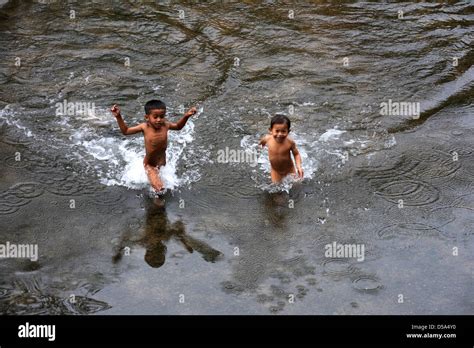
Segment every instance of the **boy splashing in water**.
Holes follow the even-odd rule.
[[[266,145],[268,146],[268,151],[271,168],[271,178],[273,183],[279,183],[289,174],[296,175],[295,167],[291,157],[290,152],[293,154],[296,164],[296,168],[299,178],[303,178],[304,174],[302,168],[301,157],[294,141],[288,137],[290,131],[291,121],[285,115],[275,115],[271,120],[271,124],[269,129],[269,133],[262,138],[259,143],[262,147]]]
[[[166,105],[162,102],[158,100],[150,100],[145,105],[145,119],[147,122],[132,127],[128,127],[123,120],[119,107],[115,104],[111,109],[111,113],[115,116],[121,131],[124,135],[130,135],[141,132],[144,134],[146,154],[143,163],[149,182],[157,194],[164,191],[163,183],[159,174],[160,167],[166,165],[166,154],[168,130],[181,130],[185,125],[190,117],[196,113],[196,108],[194,107],[188,110],[178,122],[173,123],[165,118],[166,110]]]

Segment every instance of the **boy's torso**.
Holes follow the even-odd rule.
[[[144,161],[144,163],[149,165],[156,166],[162,166],[166,164],[166,156],[167,142],[168,126],[166,121],[165,124],[158,129],[153,128],[151,125],[146,124],[144,128],[144,135],[146,154]]]
[[[277,142],[272,138],[270,138],[267,144],[268,148],[269,159],[271,164],[272,169],[282,174],[286,174],[290,172],[295,167],[291,158],[290,152],[292,144],[287,137],[281,144]]]

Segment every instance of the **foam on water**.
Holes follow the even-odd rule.
[[[20,119],[16,118],[15,115],[15,111],[9,106],[11,105],[6,105],[4,109],[0,110],[0,120],[4,121],[8,126],[13,126],[18,129],[22,131],[25,136],[29,137],[33,137],[33,132],[21,123]]]
[[[328,130],[319,137],[319,141],[327,141],[331,140],[338,139],[340,135],[346,132],[347,131],[343,131],[336,128],[334,128]]]
[[[53,139],[47,139],[31,131],[32,127],[20,116],[25,114],[26,110],[8,105],[0,112],[0,120],[4,120],[8,126],[13,126],[26,136],[31,137],[50,149],[73,148],[67,155],[83,164],[87,174],[91,170],[101,183],[109,186],[118,185],[133,189],[150,188],[143,166],[143,159],[145,155],[143,135],[122,136],[115,121],[108,108],[97,108],[85,111],[77,115],[57,115],[51,120],[52,128],[57,129]],[[396,146],[394,135],[363,132],[354,132],[335,128],[325,130],[320,136],[298,132],[292,132],[291,137],[295,140],[302,159],[304,174],[304,179],[313,179],[320,166],[326,171],[343,166],[350,156],[365,154]],[[199,180],[201,176],[200,169],[203,162],[212,163],[205,150],[193,143],[194,121],[203,111],[202,106],[196,115],[189,119],[185,127],[179,132],[170,131],[167,153],[167,165],[159,170],[166,189],[174,189],[188,185]],[[239,144],[244,151],[257,154],[257,166],[249,165],[248,170],[252,172],[251,176],[257,187],[268,192],[289,191],[297,180],[291,177],[276,185],[270,183],[270,166],[267,149],[258,147],[259,135],[244,135]],[[125,122],[131,126],[136,124],[135,117],[126,117]],[[186,169],[181,174],[180,167],[185,164]]]
[[[108,186],[119,185],[134,189],[140,189],[149,187],[148,180],[143,165],[143,159],[145,155],[143,135],[141,134],[130,136],[125,139],[114,136],[95,138],[91,140],[82,140],[83,134],[87,129],[80,128],[72,137],[77,139],[76,144],[81,146],[98,161],[106,162],[108,167],[107,173],[101,173],[100,182]],[[191,117],[183,129],[178,132],[170,131],[167,152],[167,163],[165,167],[160,168],[160,175],[164,185],[165,189],[175,189],[180,186],[191,183],[196,177],[185,176],[180,178],[177,173],[180,158],[187,145],[193,141],[194,125]],[[110,114],[106,116],[110,119]]]
[[[301,156],[304,174],[304,179],[314,179],[318,170],[331,171],[338,169],[345,165],[351,156],[356,156],[364,154],[370,154],[383,149],[387,149],[396,145],[396,141],[394,136],[389,134],[379,134],[376,136],[363,133],[357,134],[346,130],[342,130],[337,127],[325,130],[320,136],[316,136],[292,132],[291,136],[296,143]],[[258,145],[258,139],[256,136],[246,135],[241,140],[241,147],[246,151],[256,152],[258,155],[258,168],[253,169],[253,173],[252,178],[260,189],[270,192],[279,192],[284,191],[289,192],[293,185],[301,180],[292,176],[288,176],[280,184],[274,184],[270,182],[270,165],[267,148],[261,149]]]
[[[142,189],[150,186],[143,166],[143,159],[145,155],[143,135],[139,134],[125,137],[121,136],[118,126],[107,108],[96,108],[76,115],[58,114],[53,121],[53,127],[61,130],[54,139],[48,138],[47,140],[35,134],[21,122],[21,115],[25,111],[14,109],[7,105],[4,109],[0,110],[0,119],[8,125],[20,130],[27,136],[43,143],[46,141],[48,147],[75,149],[67,153],[77,159],[86,169],[86,173],[91,167],[101,183],[110,186],[116,185],[123,186],[133,189]],[[198,169],[193,168],[179,178],[178,167],[184,150],[193,140],[194,127],[193,118],[190,118],[184,128],[179,132],[169,131],[167,154],[167,164],[159,170],[166,189],[173,189],[199,180],[200,176]],[[128,119],[124,121],[130,125],[136,124],[133,120]],[[194,117],[198,116],[202,111],[202,107]]]

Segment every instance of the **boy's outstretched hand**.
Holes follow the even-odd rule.
[[[188,117],[194,115],[197,111],[196,107],[193,107],[189,109],[184,115],[184,116]]]
[[[115,103],[111,108],[110,110],[115,117],[117,117],[121,115],[120,109]]]

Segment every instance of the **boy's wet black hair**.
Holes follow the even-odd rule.
[[[159,100],[151,100],[147,102],[144,107],[145,108],[145,112],[147,115],[154,109],[162,109],[166,110],[166,106],[165,103]]]
[[[279,114],[276,114],[276,115],[272,117],[271,122],[270,129],[272,129],[275,123],[276,124],[287,124],[288,128],[289,131],[291,127],[291,122],[289,118],[287,116]]]

